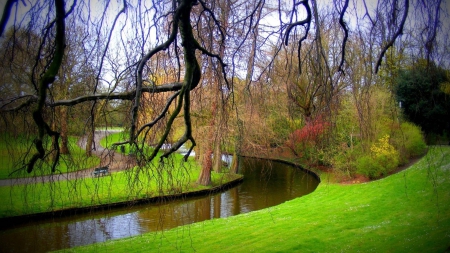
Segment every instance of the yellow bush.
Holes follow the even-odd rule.
[[[385,174],[396,168],[399,164],[399,153],[389,142],[389,140],[390,136],[386,134],[385,136],[379,139],[377,143],[372,144],[371,149],[374,159],[383,169],[382,174]]]
[[[389,139],[390,137],[387,133],[385,136],[379,139],[377,143],[372,144],[371,148],[370,148],[372,152],[373,152],[375,157],[384,156],[398,156],[398,152],[397,151],[389,142]]]

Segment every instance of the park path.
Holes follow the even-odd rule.
[[[135,163],[134,159],[125,155],[119,153],[105,148],[100,145],[100,140],[106,136],[111,134],[117,132],[112,130],[101,130],[95,131],[94,138],[94,150],[92,150],[92,153],[100,158],[101,162],[100,162],[99,166],[108,166],[110,172],[120,171],[132,167]],[[92,172],[95,167],[87,168],[83,170],[79,170],[74,172],[57,174],[44,176],[23,178],[5,179],[0,180],[0,186],[7,186],[48,182],[66,180],[78,179],[88,177],[93,177]],[[77,144],[83,149],[85,148],[87,137],[85,136],[80,138]]]

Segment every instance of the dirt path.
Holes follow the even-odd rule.
[[[100,166],[108,166],[110,172],[124,170],[133,166],[135,161],[129,157],[105,148],[100,145],[100,140],[106,136],[117,131],[96,131],[94,136],[95,148],[96,149],[91,152],[101,158]],[[51,175],[35,177],[24,178],[6,179],[0,180],[0,187],[3,186],[19,185],[23,184],[42,183],[56,181],[76,179],[88,177],[93,177],[92,172],[95,167],[73,172]],[[83,149],[85,148],[87,136],[80,138],[77,144]]]

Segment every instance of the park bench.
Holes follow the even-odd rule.
[[[101,167],[95,168],[93,172],[91,173],[95,176],[105,175],[109,173],[109,167],[107,166],[103,166],[105,167]]]

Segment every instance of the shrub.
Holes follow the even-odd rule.
[[[402,123],[401,127],[404,134],[404,142],[405,148],[409,156],[410,157],[417,156],[421,155],[425,153],[427,147],[423,136],[418,126],[408,122]]]
[[[342,143],[339,147],[339,149],[332,159],[332,164],[335,171],[348,177],[349,177],[353,176],[356,171],[355,165],[357,158],[358,158],[362,156],[362,151],[359,145],[352,148],[348,147],[347,143]]]
[[[408,159],[412,157],[419,156],[425,153],[427,148],[423,135],[419,127],[409,122],[405,122],[400,125],[400,128],[394,129],[391,140],[396,149],[400,151],[401,159],[402,161],[407,162]]]
[[[295,154],[309,161],[313,162],[317,162],[323,158],[319,158],[318,151],[322,148],[323,140],[329,129],[330,124],[323,120],[321,116],[318,116],[317,118],[309,122],[303,127],[294,131],[290,136],[286,144]]]
[[[381,175],[385,173],[385,171],[383,167],[378,164],[378,163],[374,157],[369,155],[365,155],[357,159],[357,160],[355,165],[357,169],[357,173],[364,175],[372,179],[380,177]]]
[[[371,151],[370,155],[365,155],[357,159],[356,164],[357,172],[366,176],[372,179],[377,178],[388,173],[394,169],[399,165],[399,154],[397,150],[389,143],[389,135],[385,135],[385,136],[379,139],[378,142],[373,144],[370,149]]]

